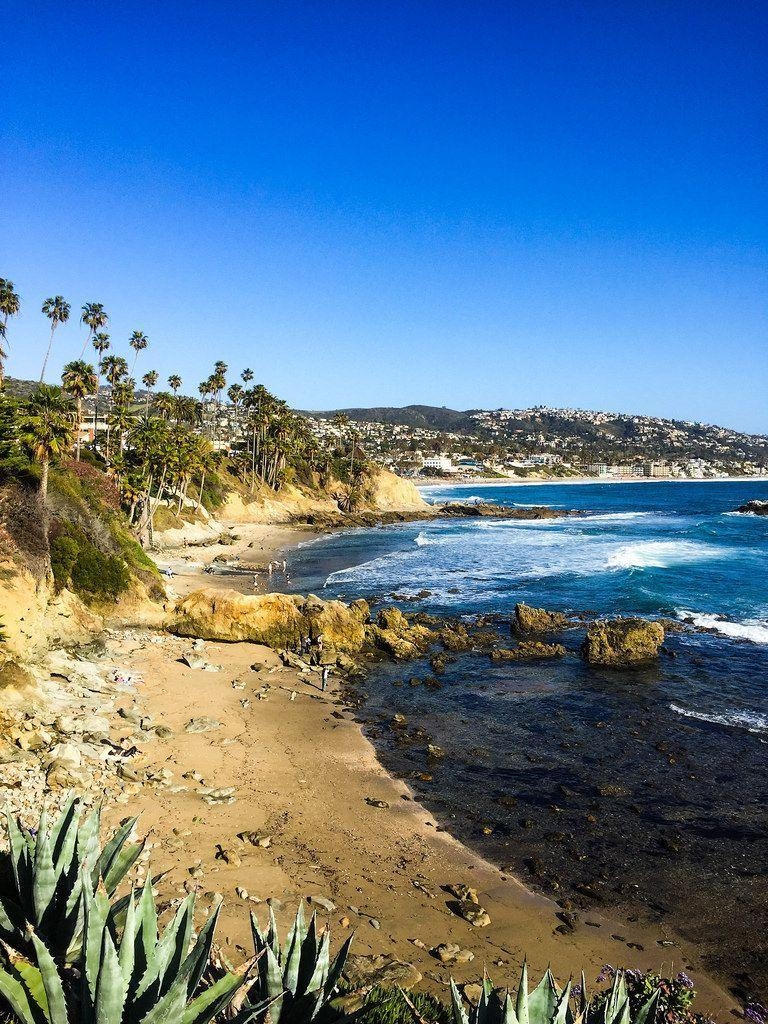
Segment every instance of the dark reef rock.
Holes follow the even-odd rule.
[[[664,641],[664,629],[661,623],[637,618],[597,621],[589,626],[582,650],[584,658],[590,665],[606,667],[623,668],[641,667],[657,659],[660,648]]]

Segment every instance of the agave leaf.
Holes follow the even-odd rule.
[[[519,1024],[511,997],[508,991],[506,991],[502,1007],[502,1018],[503,1024]]]
[[[523,961],[520,980],[516,1000],[516,1015],[520,1024],[530,1024],[530,1019],[528,995],[528,980],[527,961]]]
[[[300,963],[296,991],[301,992],[309,991],[308,987],[314,974],[319,950],[318,946],[316,924],[316,916],[313,912],[302,945]]]
[[[273,909],[270,903],[269,912],[269,929],[267,935],[266,940],[279,964],[282,964],[282,952],[280,944],[278,931]]]
[[[131,983],[133,979],[135,959],[135,944],[137,928],[137,917],[135,900],[131,891],[119,947],[118,956],[121,971],[126,988],[132,996],[135,988]]]
[[[50,836],[54,864],[58,878],[64,870],[68,870],[75,858],[75,852],[79,820],[79,808],[76,796],[72,794],[65,804],[58,818],[51,829]]]
[[[573,1024],[573,1015],[571,1011],[569,1002],[572,984],[570,979],[558,1000],[553,1019],[553,1024]]]
[[[92,894],[84,878],[83,885],[84,925],[84,988],[91,1007],[95,1007],[96,1003],[103,938],[109,913],[109,903],[103,889]]]
[[[31,937],[45,994],[47,1017],[51,1024],[67,1024],[68,1018],[65,996],[62,981],[53,957],[45,945],[33,931]]]
[[[78,829],[77,840],[77,856],[81,869],[87,869],[90,877],[90,887],[92,893],[95,889],[99,876],[94,877],[94,869],[97,863],[99,851],[100,807],[96,806],[86,817]]]
[[[21,827],[6,808],[5,814],[8,842],[11,854],[11,862],[16,888],[16,893],[21,909],[23,918],[31,921],[34,915],[34,908],[30,899],[32,884],[32,854],[34,846],[30,836]]]
[[[101,960],[99,969],[95,1005],[95,1014],[96,1024],[118,1024],[122,1020],[127,994],[127,985],[123,976],[117,952],[108,928],[104,928],[102,937]]]
[[[182,901],[173,918],[168,924],[155,949],[153,961],[152,978],[143,979],[136,994],[140,996],[150,983],[156,980],[158,984],[158,994],[162,995],[176,976],[188,952],[192,928],[195,897],[192,893]],[[163,984],[166,977],[170,978],[168,984]]]
[[[283,970],[283,986],[289,992],[296,996],[301,953],[302,932],[304,928],[303,906],[300,902],[294,922],[289,932],[285,947]]]
[[[324,989],[328,977],[330,958],[330,933],[327,928],[321,939],[320,946],[317,956],[314,971],[305,991],[309,993],[315,992]]]
[[[531,1024],[549,1024],[553,1019],[558,1002],[559,992],[551,972],[548,968],[539,983],[528,997],[528,1011]]]
[[[451,977],[450,981],[451,993],[451,1001],[453,1018],[454,1024],[470,1024],[468,1015],[464,1007],[463,1002],[453,978]]]
[[[128,839],[137,819],[133,818],[127,821],[115,834],[104,849],[99,860],[99,871],[104,881],[108,894],[112,896],[120,883],[139,857],[144,848],[145,842],[133,843],[128,843]]]
[[[206,1024],[230,1004],[243,983],[242,977],[236,974],[227,974],[192,1001],[186,1008],[180,1019],[179,1024]],[[268,1007],[270,1002],[266,1001],[255,1009],[264,1012]]]
[[[604,1011],[606,1024],[618,1024],[620,1018],[622,1014],[624,1004],[627,1000],[627,993],[626,984],[623,972],[617,971],[614,976],[610,991],[606,1001]]]
[[[272,1003],[270,1015],[273,1024],[278,1024],[283,1003],[284,989],[281,968],[270,946],[266,948],[266,973],[265,978],[266,996]]]
[[[216,927],[221,907],[221,900],[220,900],[197,935],[193,948],[180,967],[179,974],[187,979],[187,997],[191,998],[196,989],[209,962]]]
[[[349,952],[354,935],[350,935],[342,946],[332,964],[324,986],[324,1000],[329,999],[336,987],[343,971]]]
[[[38,926],[43,920],[47,910],[54,898],[56,886],[56,874],[53,863],[50,838],[47,832],[46,813],[44,808],[40,820],[40,829],[36,837],[34,871],[32,888],[35,922]]]
[[[43,1006],[34,999],[26,982],[14,967],[7,969],[0,967],[0,994],[9,1005],[22,1024],[52,1024]],[[39,980],[40,991],[44,1000],[44,993],[41,976]]]
[[[655,1024],[661,993],[657,987],[649,998],[640,1008],[635,1018],[634,1024]]]

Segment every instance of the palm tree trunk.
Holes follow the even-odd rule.
[[[48,486],[49,466],[49,458],[44,458],[41,462],[41,474],[39,488],[39,499],[42,506],[44,507],[46,502]]]
[[[82,412],[82,397],[77,397],[77,425],[76,448],[76,459],[79,463],[81,454],[81,434]]]
[[[44,360],[41,373],[40,380],[40,384],[42,384],[44,380],[44,376],[51,350],[54,334],[55,328],[55,324],[51,327],[51,332],[48,346]]]
[[[198,499],[196,507],[196,511],[199,511],[202,503],[202,498],[203,492],[206,476],[206,469],[204,468],[202,472],[201,482],[199,488]]]

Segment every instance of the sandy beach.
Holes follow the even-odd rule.
[[[728,992],[701,972],[697,953],[661,926],[645,927],[612,921],[591,912],[569,916],[568,909],[529,891],[515,878],[488,863],[454,840],[412,796],[407,784],[386,774],[332,676],[329,691],[321,693],[318,675],[284,667],[273,650],[253,644],[197,643],[195,653],[217,671],[191,669],[178,660],[191,651],[193,641],[133,628],[108,635],[108,661],[145,680],[137,690],[137,711],[171,728],[172,734],[146,749],[137,768],[165,770],[169,781],[159,788],[143,788],[130,802],[131,813],[140,813],[141,830],[151,835],[153,872],[165,872],[160,889],[171,899],[190,889],[226,897],[219,937],[234,961],[250,953],[249,910],[266,915],[265,899],[276,899],[283,928],[301,900],[322,899],[335,907],[330,913],[318,905],[320,916],[329,919],[338,944],[354,928],[354,952],[364,955],[383,954],[413,965],[422,976],[421,985],[446,998],[449,977],[476,982],[486,967],[496,983],[515,982],[524,956],[537,976],[552,962],[561,976],[584,969],[590,984],[604,963],[685,972],[695,977],[701,1008],[722,1016],[736,1007]],[[251,551],[267,561],[309,534],[286,527],[237,525],[238,544],[221,546],[229,557]],[[475,888],[492,924],[475,929],[452,911],[447,886],[463,883]],[[227,582],[201,573],[200,567],[222,553],[214,547],[185,553],[194,559],[171,581],[178,593]],[[454,943],[475,955],[471,963],[444,965],[430,951],[441,943]],[[211,790],[232,789],[233,803],[208,804],[203,797]],[[204,732],[186,731],[190,721],[206,716],[215,722]],[[176,564],[180,552],[167,551],[160,564]],[[261,846],[237,837],[245,832],[268,844]]]

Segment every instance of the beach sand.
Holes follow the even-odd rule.
[[[589,986],[604,963],[691,973],[700,994],[697,1006],[722,1018],[736,1007],[733,999],[700,971],[696,953],[660,926],[649,928],[609,921],[591,912],[580,914],[574,933],[559,934],[561,908],[486,862],[451,837],[411,796],[407,784],[386,774],[350,709],[346,709],[332,676],[329,692],[321,694],[318,677],[283,667],[274,651],[256,645],[205,643],[197,653],[220,671],[193,670],[177,660],[192,649],[192,641],[142,630],[128,630],[108,635],[108,658],[144,679],[137,698],[141,712],[171,727],[174,735],[147,747],[140,768],[164,768],[174,774],[168,787],[144,788],[128,804],[152,842],[152,872],[166,872],[159,888],[170,898],[190,889],[226,897],[218,935],[228,956],[236,962],[250,954],[249,910],[265,918],[267,906],[237,896],[236,886],[262,901],[273,896],[284,905],[277,918],[285,930],[300,900],[319,896],[337,908],[319,915],[330,920],[335,946],[354,928],[354,953],[385,954],[414,965],[424,977],[420,985],[447,999],[450,974],[460,981],[478,981],[485,966],[497,984],[515,984],[525,956],[535,977],[552,964],[561,981],[584,968]],[[458,882],[474,887],[491,920],[490,927],[474,928],[451,911],[451,896],[442,888]],[[248,542],[257,541],[259,557],[275,556],[296,533],[283,527],[236,528]],[[428,950],[451,941],[476,955],[470,964],[444,966]],[[209,806],[199,792],[205,787],[234,787],[235,803]],[[185,725],[198,716],[211,716],[222,726],[202,733],[186,733]],[[272,838],[267,849],[237,839],[242,831]],[[191,574],[174,580],[180,591],[212,580]],[[203,783],[183,776],[197,772]],[[112,809],[116,821],[125,808]]]

